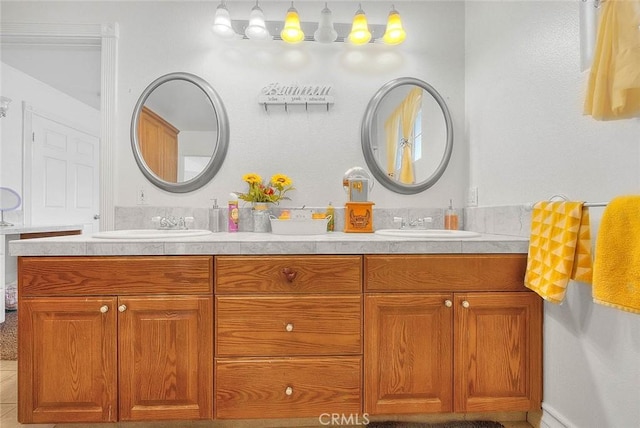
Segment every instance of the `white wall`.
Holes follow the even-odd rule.
[[[581,112],[588,74],[580,72],[579,2],[471,2],[467,4],[466,131],[470,149],[470,184],[479,187],[480,205],[508,205],[545,199],[562,192],[571,198],[592,201],[606,201],[617,195],[640,192],[640,119],[599,123]],[[544,332],[544,423],[551,427],[610,428],[629,428],[638,426],[640,419],[640,317],[591,303],[591,287],[572,282],[565,302],[561,306],[545,303]],[[592,209],[596,226],[602,210]]]
[[[377,207],[444,207],[450,197],[462,201],[467,180],[467,163],[464,137],[464,7],[460,2],[394,2],[402,14],[409,36],[406,43],[396,47],[370,45],[357,49],[344,44],[303,43],[297,46],[287,46],[283,43],[226,42],[215,38],[210,29],[217,3],[209,1],[149,2],[9,2],[2,1],[2,20],[40,22],[118,22],[120,30],[118,62],[118,140],[116,144],[115,205],[132,206],[136,204],[136,190],[144,187],[149,205],[206,207],[212,197],[225,201],[230,191],[245,191],[241,176],[248,172],[256,172],[265,177],[281,172],[292,177],[296,188],[289,205],[325,206],[331,200],[336,206],[347,200],[342,185],[342,174],[352,166],[366,166],[360,144],[360,125],[367,103],[381,85],[397,77],[410,76],[421,78],[435,87],[447,101],[454,121],[456,140],[450,167],[434,187],[419,195],[405,196],[392,193],[378,184],[371,195]],[[187,194],[170,194],[153,187],[138,170],[132,155],[129,140],[129,125],[133,108],[139,95],[149,83],[161,75],[177,70],[200,75],[212,85],[222,98],[229,116],[231,138],[227,158],[217,176],[203,189]],[[336,102],[329,111],[317,106],[305,112],[303,107],[291,107],[287,114],[282,107],[271,106],[268,113],[256,102],[261,89],[272,82],[332,84]],[[365,6],[371,23],[384,23],[392,2],[373,2]],[[335,22],[349,22],[358,6],[356,2],[331,3]],[[268,20],[282,20],[290,2],[260,2]],[[303,20],[316,20],[324,2],[295,2]],[[228,2],[232,17],[245,20],[253,2]]]

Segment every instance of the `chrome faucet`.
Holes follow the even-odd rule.
[[[432,217],[428,217],[413,219],[408,220],[402,217],[394,217],[393,220],[394,224],[400,224],[400,229],[429,229],[433,221]]]
[[[179,217],[177,218],[172,216],[168,217],[161,216],[152,217],[152,223],[155,225],[157,229],[164,230],[185,230],[189,229],[189,225],[193,224],[194,218],[192,217]]]

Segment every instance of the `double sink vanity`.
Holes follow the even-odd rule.
[[[365,415],[372,420],[390,415],[481,414],[539,411],[541,401],[542,301],[523,286],[528,241],[524,238],[483,234],[472,238],[409,238],[376,234],[331,233],[315,236],[286,236],[241,232],[187,236],[103,239],[84,235],[11,242],[10,250],[19,257],[19,420],[23,423],[38,423],[188,420],[245,421],[247,427],[257,419],[318,422],[322,414]]]
[[[389,230],[372,233],[328,233],[320,235],[279,235],[264,233],[210,233],[206,231],[117,230],[97,234],[11,242],[11,255],[18,256],[19,298],[18,419],[22,423],[215,420],[214,426],[256,426],[256,419],[274,426],[326,425],[327,418],[353,422],[418,415],[425,420],[435,414],[465,418],[469,415],[518,414],[540,411],[542,387],[542,300],[523,286],[528,239],[463,231]],[[192,192],[207,184],[221,167],[229,145],[229,123],[222,100],[205,80],[187,73],[172,73],[156,79],[144,90],[135,107],[131,123],[132,153],[144,176],[157,188],[174,193]],[[361,130],[364,159],[376,180],[395,193],[414,194],[427,190],[441,177],[451,157],[453,141],[452,120],[443,97],[427,83],[413,78],[398,78],[381,87],[366,108]],[[175,105],[174,91],[199,93],[203,111],[209,112],[213,140],[202,169],[190,178],[181,177],[175,141],[159,155],[156,145],[165,128],[145,111],[162,112],[164,103]],[[421,138],[436,142],[438,153],[415,165],[415,179],[399,181],[408,171],[391,172],[386,169],[399,147],[409,147],[405,137],[393,148],[380,141],[377,130],[400,100],[423,103],[419,122],[429,123]]]

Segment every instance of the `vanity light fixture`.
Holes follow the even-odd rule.
[[[391,11],[389,12],[387,24],[385,33],[382,38],[384,43],[390,45],[396,45],[402,43],[406,38],[406,33],[403,28],[401,20],[400,15],[393,5]]]
[[[328,7],[326,2],[325,4],[325,8],[321,11],[321,15],[318,27],[314,34],[314,40],[321,43],[329,43],[333,42],[338,38],[338,34],[334,27],[332,17],[332,12]]]
[[[9,98],[4,96],[0,96],[0,117],[6,117],[7,110],[8,110],[10,102],[13,101]]]
[[[293,5],[293,0],[291,6],[288,10],[286,16],[284,26],[280,34],[283,41],[293,44],[301,42],[305,37],[304,33],[301,27],[299,16],[297,11]]]
[[[231,24],[230,14],[227,8],[224,0],[222,0],[220,4],[217,8],[214,19],[214,23],[212,27],[213,32],[220,37],[228,39],[233,38],[237,35],[236,34]]]
[[[263,11],[259,6],[257,0],[256,0],[256,4],[251,10],[249,18],[249,24],[245,30],[245,34],[249,39],[256,40],[263,40],[270,39],[271,35],[266,27],[265,19]]]
[[[348,39],[352,44],[357,45],[362,45],[368,43],[371,39],[372,36],[369,30],[366,16],[362,8],[360,3],[359,7],[353,19],[351,32],[348,37]]]

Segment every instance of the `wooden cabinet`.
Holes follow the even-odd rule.
[[[212,256],[170,257],[23,257],[19,259],[20,278],[19,319],[19,421],[25,423],[64,422],[87,422],[127,420],[208,419],[212,417],[212,366],[210,358],[213,353]]]
[[[220,419],[257,418],[317,417],[324,412],[354,414],[361,413],[362,365],[362,260],[360,256],[217,256],[216,261],[216,300],[215,417]]]
[[[18,362],[19,382],[18,395],[19,411],[18,420],[23,423],[68,422],[113,422],[117,420],[117,323],[116,298],[111,297],[61,298],[30,298],[19,298],[19,355]]]
[[[44,423],[219,419],[316,418],[325,413],[351,415],[524,412],[541,408],[542,300],[523,286],[526,254],[467,254],[463,255],[313,255],[253,256],[19,257],[19,368],[18,417],[22,423]]]
[[[539,410],[541,401],[542,304],[540,298],[522,285],[526,255],[465,255],[461,256],[365,256],[365,412],[373,414],[445,412],[483,412]],[[486,266],[492,266],[491,271],[483,271]]]
[[[180,131],[160,116],[148,108],[143,106],[140,117],[139,124],[138,137],[141,154],[149,168],[160,178],[169,182],[177,183],[178,149],[178,134]]]

